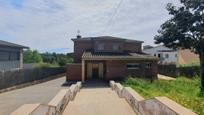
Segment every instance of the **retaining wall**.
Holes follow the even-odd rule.
[[[115,83],[114,81],[110,81],[110,85],[113,90],[116,91],[120,98],[121,97],[126,99],[126,100],[133,109],[138,115],[197,115],[197,114],[186,108],[177,103],[166,97],[156,97],[146,100],[131,88],[129,87],[124,87],[119,83]]]
[[[68,103],[74,99],[77,93],[78,92],[79,92],[82,85],[81,86],[81,82],[76,82],[78,83],[74,84],[69,88],[60,90],[60,91],[47,105],[45,104],[27,104],[23,105],[9,115],[61,115],[63,112]]]

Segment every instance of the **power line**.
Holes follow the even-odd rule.
[[[106,32],[106,30],[108,30],[112,25],[112,23],[114,19],[117,15],[117,13],[123,2],[123,0],[120,0],[120,1],[117,5],[114,11],[112,17],[111,15],[110,19],[107,24],[107,28],[105,28],[104,32]]]

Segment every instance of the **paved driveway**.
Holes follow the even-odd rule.
[[[65,77],[57,79],[54,80],[39,84],[31,86],[25,88],[19,89],[4,93],[0,94],[0,115],[7,115],[15,110],[19,107],[24,104],[35,103],[39,103],[46,104],[58,93],[60,89],[67,88],[61,86],[65,81]]]
[[[132,108],[130,106],[126,101],[124,98],[119,98],[117,94],[109,88],[99,88],[93,87],[95,88],[82,88],[73,101],[70,101],[65,110],[63,113],[63,115],[136,115]]]

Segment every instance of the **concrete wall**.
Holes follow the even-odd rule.
[[[141,115],[197,115],[197,114],[186,108],[177,103],[166,97],[156,97],[149,99],[146,100],[131,88],[129,87],[124,87],[119,83],[115,83],[114,81],[110,81],[110,85],[112,89],[113,90],[117,93],[119,97],[123,98],[127,99],[126,100],[133,109],[134,110],[136,114]]]
[[[76,84],[71,85],[71,87],[69,88],[60,90],[58,94],[47,104],[27,104],[23,105],[9,115],[62,115],[62,113],[69,102],[73,100],[78,92],[79,92],[81,87],[82,87],[82,83],[81,82],[77,82]]]
[[[58,74],[63,73],[65,72],[65,68],[63,67],[59,67],[55,68],[40,68],[26,69],[22,69],[6,71],[0,71],[0,89],[2,89],[18,85],[25,83],[34,81],[39,80],[40,80],[50,77],[50,76]]]

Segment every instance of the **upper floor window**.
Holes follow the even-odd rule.
[[[105,44],[103,43],[99,43],[98,46],[98,48],[96,49],[101,50],[105,50]]]
[[[113,43],[112,46],[113,51],[117,51],[120,50],[120,44],[118,43]]]

